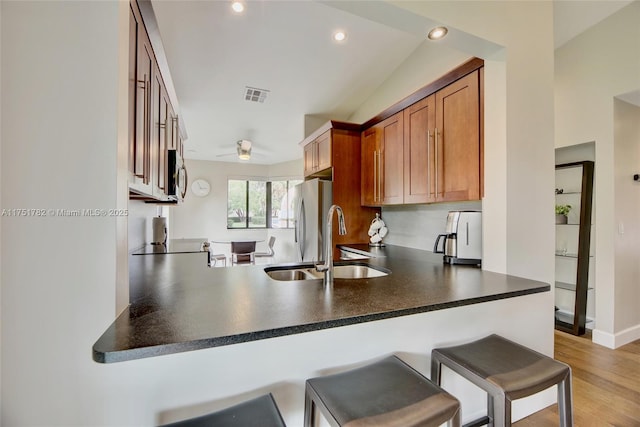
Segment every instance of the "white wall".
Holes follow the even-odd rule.
[[[118,29],[119,2],[6,2],[2,1],[1,6],[2,118],[1,130],[2,168],[2,208],[77,209],[117,208],[117,183]],[[108,372],[91,360],[91,345],[114,319],[116,311],[116,281],[117,225],[115,217],[48,217],[26,216],[2,217],[2,347],[2,425],[84,425],[105,423],[113,400],[119,399],[114,387],[119,378],[108,378]]]
[[[350,116],[348,120],[355,123],[364,123],[395,103],[445,74],[452,69],[470,59],[470,55],[446,46],[439,45],[426,41],[419,45],[405,61],[401,63],[389,78]]]
[[[0,326],[0,386],[2,383],[2,354],[1,350],[2,346],[2,329]],[[2,187],[2,143],[1,145],[2,138],[0,134],[0,190]],[[2,276],[0,273],[0,319],[2,319]],[[2,33],[1,29],[2,15],[2,9],[0,6],[0,46],[2,46]],[[4,208],[3,198],[0,195],[0,210]],[[0,244],[0,267],[2,264],[2,244]],[[1,393],[0,396],[0,420],[2,420],[2,412]],[[2,106],[0,103],[0,125],[2,122]],[[2,228],[0,225],[0,242],[2,242]],[[0,81],[2,81],[2,67],[0,67]]]
[[[255,238],[263,241],[257,244],[257,251],[266,251],[266,244],[271,235],[276,236],[274,262],[295,261],[295,252],[292,229],[227,229],[227,179],[232,178],[248,179],[252,178],[291,179],[302,179],[303,173],[302,159],[273,165],[263,165],[239,162],[218,162],[186,159],[186,164],[190,183],[199,178],[206,179],[211,185],[210,194],[204,197],[197,197],[189,189],[183,204],[170,208],[169,231],[170,238],[198,238],[203,237],[209,240],[229,240],[235,238]],[[223,253],[230,257],[230,246],[226,244],[212,243],[213,253]]]
[[[575,38],[557,50],[555,57],[555,95],[556,127],[555,138],[557,147],[595,141],[595,188],[596,200],[595,204],[596,280],[596,328],[593,333],[593,341],[613,348],[631,340],[640,338],[640,323],[631,332],[616,325],[616,313],[619,308],[616,302],[616,295],[621,285],[616,280],[616,264],[619,255],[616,251],[617,222],[615,208],[616,185],[615,180],[614,125],[614,97],[640,88],[640,15],[640,2],[634,2]],[[636,253],[640,248],[640,242],[635,247]],[[621,301],[623,307],[630,302]]]
[[[170,217],[171,209],[167,206],[148,204],[142,201],[136,200],[130,200],[128,204],[128,251],[131,252],[138,250],[148,244],[153,240],[152,223],[152,218],[156,216],[165,216],[170,222]]]
[[[640,248],[640,182],[632,180],[633,174],[640,174],[640,107],[615,99],[614,104],[615,129],[614,134],[615,218],[617,230],[615,237],[615,251],[616,255],[615,276],[616,289],[615,294],[615,315],[614,322],[616,331],[623,331],[638,327],[640,323]]]

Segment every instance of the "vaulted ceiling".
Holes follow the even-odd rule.
[[[348,10],[349,2],[289,1],[249,1],[241,15],[232,11],[230,1],[186,1],[152,0],[153,6],[188,136],[186,158],[221,161],[238,161],[235,151],[237,141],[247,139],[253,141],[252,163],[272,164],[300,158],[303,152],[297,145],[305,136],[305,114],[346,121],[416,48],[427,42],[421,32],[385,25]],[[555,1],[555,47],[560,45],[625,5],[630,1]],[[262,89],[266,95],[263,102],[246,101],[246,88]],[[339,29],[346,31],[348,39],[341,43],[334,41],[332,35]],[[372,2],[371,7],[383,6],[381,2]]]

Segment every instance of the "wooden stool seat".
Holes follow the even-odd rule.
[[[211,414],[204,415],[199,417],[173,423],[167,425],[164,427],[209,427],[213,426],[220,427],[286,427],[272,395],[270,393],[236,405]]]
[[[558,384],[558,400],[561,426],[573,426],[571,386],[571,371],[570,366],[495,334],[473,342],[457,346],[433,349],[432,357],[431,379],[441,385],[441,364],[446,366],[484,390],[488,393],[488,405],[487,424],[498,426],[511,426],[511,401],[529,396]]]
[[[460,426],[460,406],[459,401],[395,356],[390,356],[378,362],[342,373],[309,379],[306,383],[305,408],[305,416],[304,427],[315,425],[315,407],[319,409],[332,426],[346,426],[350,427],[373,426],[399,427],[422,426],[439,426],[446,421],[455,426]]]

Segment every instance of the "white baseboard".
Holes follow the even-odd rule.
[[[593,330],[592,335],[592,341],[597,344],[602,345],[609,348],[614,349],[634,341],[640,339],[640,325],[636,325],[614,334],[596,329]]]

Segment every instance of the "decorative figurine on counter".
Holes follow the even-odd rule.
[[[370,241],[369,246],[380,247],[384,246],[382,239],[388,234],[388,229],[383,221],[380,217],[378,213],[376,213],[376,217],[372,220],[372,222],[368,231],[368,235],[370,236]]]

